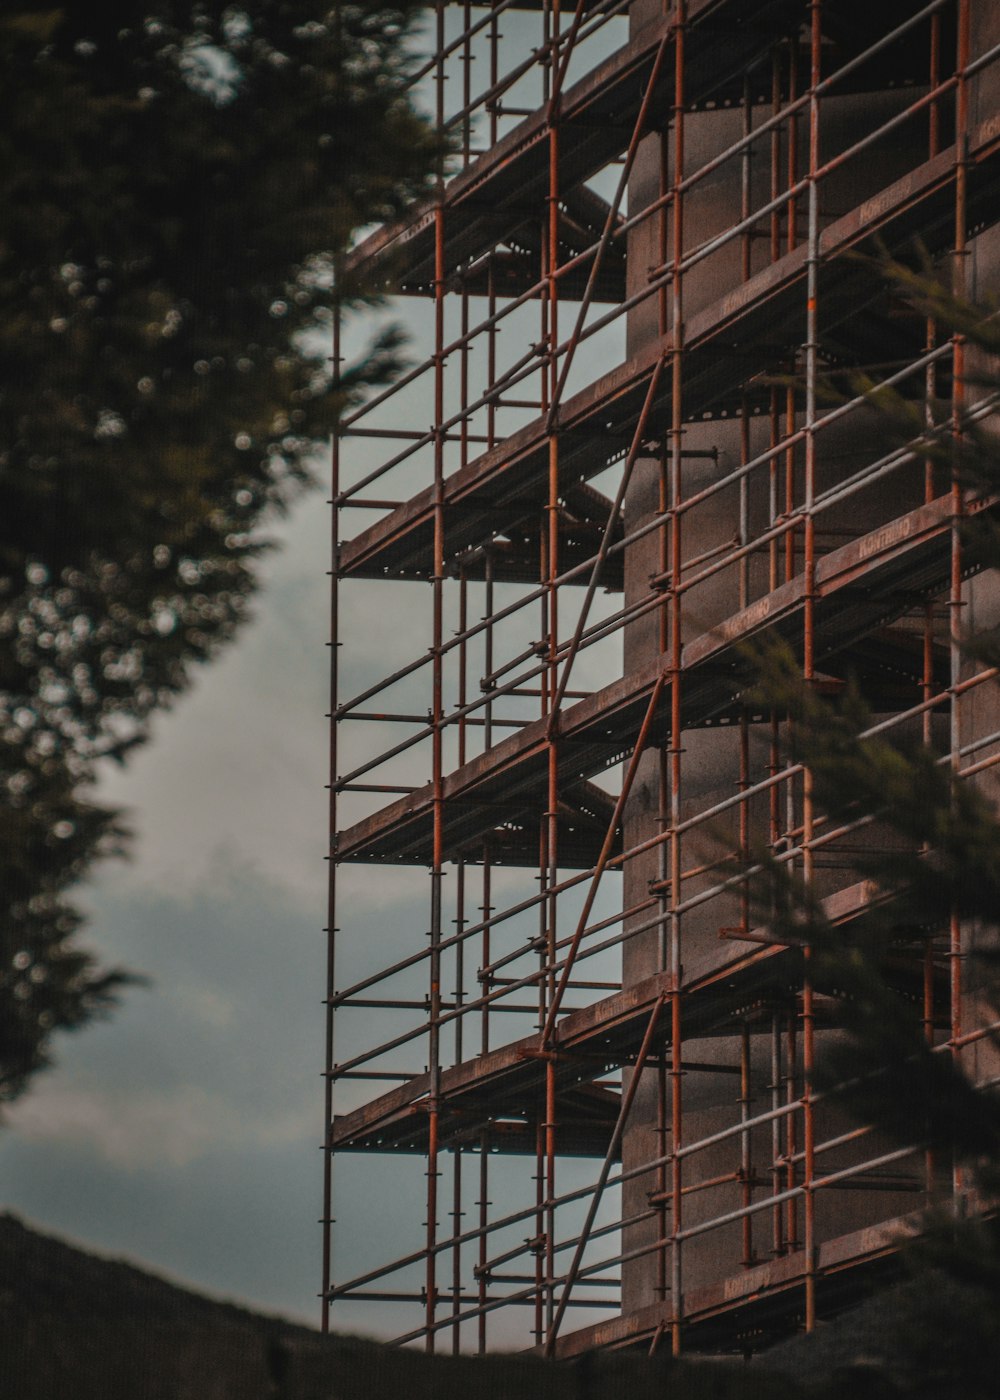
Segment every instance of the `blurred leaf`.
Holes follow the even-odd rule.
[[[313,483],[314,463],[344,407],[400,364],[400,337],[388,333],[335,385],[329,359],[333,297],[349,307],[373,300],[373,289],[356,281],[333,288],[333,271],[359,227],[393,217],[429,186],[443,151],[404,91],[422,11],[413,3],[328,5],[310,0],[153,0],[141,8],[121,0],[22,5],[0,19],[0,403],[0,736],[0,824],[6,827],[9,860],[39,895],[73,883],[108,847],[115,820],[78,801],[79,855],[41,840],[44,803],[74,803],[100,757],[122,758],[147,736],[150,715],[185,690],[197,665],[214,657],[248,618],[267,523]],[[69,958],[77,917],[63,901],[39,922],[21,918],[9,882],[4,957],[37,945],[64,993],[37,1041],[110,1003],[121,983]],[[0,1065],[16,1062],[20,1086],[31,1064],[29,1022],[41,995],[20,993],[25,1050],[0,1049]]]
[[[837,999],[839,1035],[823,1038],[814,1085],[901,1145],[926,1144],[943,1165],[959,1164],[987,1207],[1000,1196],[1000,1094],[995,1083],[977,1084],[954,1055],[931,1050],[914,975],[954,917],[976,934],[963,949],[962,980],[987,1020],[1000,1017],[1000,822],[995,808],[978,788],[954,774],[948,755],[877,725],[854,684],[833,700],[805,681],[797,655],[781,642],[747,651],[756,682],[751,702],[788,720],[794,759],[809,770],[818,810],[836,823],[854,823],[860,833],[876,822],[880,837],[852,858],[856,875],[870,881],[871,900],[861,916],[835,928],[814,893],[776,851],[758,850],[751,861],[751,901],[755,916],[779,941],[810,948],[809,974],[816,988]],[[995,1316],[1000,1294],[1000,1233],[993,1218],[960,1220],[950,1211],[929,1215],[925,1237],[908,1256],[923,1282],[900,1303],[890,1325],[901,1341],[899,1383],[907,1395],[932,1397],[993,1395],[996,1382]],[[923,407],[856,377],[851,391],[866,393],[899,443],[909,443],[982,506],[961,522],[965,561],[976,568],[1000,569],[1000,526],[990,504],[1000,498],[1000,450],[989,415],[927,424]],[[882,260],[888,283],[920,313],[936,318],[940,335],[957,334],[990,356],[1000,351],[1000,321],[993,307],[972,305],[953,295],[924,258],[913,267]],[[963,654],[987,667],[1000,662],[998,631],[992,628],[961,639]],[[977,379],[979,406],[1000,403],[1000,378]]]

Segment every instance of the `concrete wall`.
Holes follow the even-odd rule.
[[[909,122],[825,184],[820,201],[821,225],[841,216],[927,158],[926,127]],[[735,728],[686,732],[683,739],[681,815],[689,816],[735,793],[739,778],[739,739]],[[856,497],[818,523],[817,544],[821,553],[921,503],[922,474],[915,470]],[[741,167],[732,160],[684,200],[685,249],[692,249],[729,226],[740,215]],[[684,1133],[687,1143],[738,1120],[739,1080],[726,1073],[695,1069],[683,1076]],[[904,1213],[915,1205],[914,1197],[890,1191],[821,1193],[816,1201],[818,1242]],[[818,490],[840,480],[877,455],[882,429],[878,415],[866,410],[818,439]],[[823,101],[822,156],[841,150],[914,97],[912,89]],[[694,456],[683,461],[684,494],[692,493],[740,463],[739,423],[721,418],[685,425],[684,452],[717,450],[718,463]],[[683,1247],[685,1289],[721,1282],[741,1269],[740,1229],[735,1225],[701,1237]],[[735,487],[685,516],[683,558],[689,561],[735,538],[739,525],[739,496]],[[682,641],[715,626],[740,607],[738,571],[731,567],[686,596]],[[700,264],[684,281],[683,313],[686,320],[742,281],[738,240]],[[739,923],[736,899],[713,900],[683,917],[682,958],[685,967],[719,954],[720,930]],[[658,1129],[657,1102],[661,1089],[655,1072],[646,1072],[623,1147],[625,1167],[637,1166],[671,1145]],[[740,137],[741,112],[720,110],[689,114],[685,120],[685,174]],[[625,848],[662,830],[660,755],[646,754],[625,818]],[[644,140],[630,187],[630,215],[656,197],[673,155],[670,132]],[[660,504],[661,463],[650,459],[638,463],[625,507],[627,531],[650,520]],[[650,576],[665,567],[656,533],[631,547],[626,562],[626,603],[646,597]],[[662,1297],[662,1266],[651,1253],[625,1266],[624,1307],[626,1312]],[[625,630],[625,673],[655,656],[670,638],[657,613],[648,615]],[[651,267],[663,262],[661,235],[652,220],[636,229],[629,247],[629,293],[642,289]],[[626,985],[664,967],[663,939],[653,930],[625,943],[623,960]],[[731,1182],[686,1197],[685,1224],[723,1213],[741,1204],[740,1186]],[[751,1054],[753,1112],[769,1106],[771,1072],[769,1036],[755,1023]],[[686,1185],[727,1174],[740,1164],[736,1139],[702,1154],[686,1166]],[[626,909],[648,895],[649,883],[666,873],[654,852],[626,864],[623,895]],[[633,354],[658,339],[662,312],[652,297],[629,316],[628,350]],[[997,241],[992,234],[976,241],[970,268],[978,294],[997,290]],[[734,837],[733,822],[718,822],[710,833],[684,841],[684,868],[709,860]],[[703,1063],[738,1064],[739,1043],[730,1037],[685,1044],[685,1057]],[[976,121],[996,110],[1000,88],[995,72],[977,82],[972,103]],[[997,7],[975,7],[975,50],[996,42],[1000,21]],[[994,693],[967,709],[968,726],[1000,729],[1000,712]],[[650,1173],[626,1187],[625,1214],[641,1211],[660,1182]],[[769,508],[763,478],[750,487],[750,535],[765,527]],[[626,1230],[625,1250],[648,1246],[670,1222],[668,1217]],[[816,872],[822,893],[853,882],[847,866],[834,860]],[[996,612],[996,584],[983,579],[969,589],[974,610]],[[767,747],[762,725],[751,736],[752,781],[766,774]],[[765,561],[760,557],[750,566],[749,601],[767,591]],[[763,159],[751,167],[753,202],[762,203],[769,174]],[[761,417],[751,423],[751,454],[767,446],[767,422]],[[635,0],[632,27],[639,28],[657,8],[653,0]],[[767,1258],[769,1223],[763,1215],[755,1228],[755,1252]],[[769,1133],[757,1135],[752,1149],[758,1162],[771,1160]],[[770,256],[766,238],[753,243],[752,273]],[[821,1112],[817,1132],[832,1136],[844,1126]],[[808,165],[804,120],[799,133],[798,170]],[[826,1169],[849,1159],[843,1152],[822,1159]],[[805,235],[805,200],[800,204],[800,240]],[[805,295],[803,287],[801,340],[805,341]],[[767,827],[758,824],[753,838],[764,839]],[[793,1067],[801,1089],[801,1063]],[[684,896],[699,888],[692,880]]]

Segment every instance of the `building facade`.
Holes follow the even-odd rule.
[[[454,147],[433,198],[359,244],[351,262],[417,316],[419,357],[396,383],[346,414],[334,456],[334,655],[325,1306],[344,1327],[358,1299],[385,1305],[401,1340],[460,1350],[524,1344],[561,1356],[604,1345],[746,1353],[836,1310],[891,1270],[899,1238],[941,1177],[918,1143],[905,1152],[838,1118],[812,1086],[814,1058],[838,1027],[837,988],[814,985],[802,947],[775,939],[743,873],[764,848],[814,892],[846,937],[877,892],[856,874],[859,850],[890,838],[877,827],[834,826],[815,808],[787,719],[754,698],[752,650],[775,638],[788,643],[807,682],[835,694],[853,678],[879,721],[941,747],[957,770],[1000,752],[988,679],[960,657],[955,616],[989,618],[997,590],[963,555],[957,517],[976,507],[915,448],[899,445],[864,389],[885,384],[944,426],[977,409],[960,338],[911,310],[879,259],[927,259],[966,296],[988,297],[1000,255],[1000,11],[984,1],[610,0],[501,3],[437,5],[433,55],[420,75]],[[965,1043],[973,1013],[961,986],[961,929],[901,948],[894,973],[942,1048]],[[340,1263],[333,1215],[372,1215],[366,1247]],[[385,917],[355,914],[377,887]],[[346,1160],[334,1210],[333,1158]]]

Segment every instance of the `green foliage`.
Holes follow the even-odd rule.
[[[901,729],[881,726],[852,685],[835,701],[804,681],[801,667],[791,649],[780,645],[756,652],[757,701],[788,719],[795,759],[809,771],[816,805],[834,827],[853,827],[856,875],[868,880],[871,897],[860,917],[834,927],[821,902],[780,856],[758,851],[752,885],[757,915],[779,939],[810,949],[810,975],[818,989],[837,997],[843,1033],[820,1047],[815,1086],[902,1145],[927,1144],[946,1173],[956,1166],[987,1207],[1000,1195],[1000,1095],[995,1084],[977,1083],[958,1058],[932,1049],[923,1019],[919,973],[924,957],[945,958],[952,919],[963,929],[962,980],[986,1021],[1000,1020],[1000,827],[995,807],[971,781],[956,776],[950,756]],[[1000,1224],[989,1214],[962,1222],[945,1204],[929,1214],[925,1233],[907,1252],[915,1280],[896,1296],[884,1330],[895,1338],[896,1365],[878,1392],[928,1397],[993,1396],[1000,1359],[994,1319],[1000,1294]],[[973,307],[951,294],[925,266],[914,271],[892,264],[887,275],[916,308],[964,340],[976,369],[965,381],[972,409],[958,432],[943,410],[936,418],[894,390],[871,393],[889,425],[948,483],[956,481],[977,505],[961,525],[966,562],[977,568],[1000,569],[1000,534],[991,504],[1000,496],[1000,456],[986,411],[1000,400],[1000,383],[988,369],[1000,345],[1000,324],[991,308]],[[997,633],[990,631],[961,637],[960,652],[988,666],[1000,659]],[[864,834],[873,828],[879,834],[865,852]]]
[[[811,974],[818,986],[838,996],[846,1037],[824,1048],[816,1086],[845,1100],[861,1120],[876,1121],[903,1145],[920,1140],[964,1158],[1000,1159],[1000,1101],[975,1089],[951,1057],[931,1052],[913,989],[893,975],[893,964],[912,963],[930,939],[948,927],[952,912],[963,921],[993,922],[1000,904],[1000,830],[994,810],[978,790],[957,777],[934,749],[881,730],[853,687],[837,702],[829,700],[805,683],[791,651],[776,647],[760,657],[759,697],[792,721],[796,759],[810,769],[817,806],[836,824],[856,823],[862,830],[877,819],[884,838],[853,858],[857,875],[872,883],[873,896],[867,909],[846,928],[829,922],[820,901],[784,864],[761,852],[762,873],[754,893],[759,915],[780,939],[811,947]],[[979,941],[971,962],[992,962],[989,945]],[[1000,999],[990,980],[983,989]]]
[[[8,187],[0,218],[0,517],[9,523],[0,540],[4,637],[19,639],[4,658],[3,690],[30,698],[56,743],[87,753],[120,751],[149,710],[184,686],[188,667],[229,638],[245,613],[258,544],[253,530],[268,507],[285,505],[310,475],[309,456],[333,426],[340,401],[330,390],[328,327],[333,259],[358,226],[390,215],[424,185],[434,153],[424,125],[398,96],[399,42],[417,14],[413,6],[341,6],[331,18],[322,4],[263,0],[248,9],[215,3],[73,5],[10,17],[0,25],[4,76],[0,97],[0,140]],[[38,681],[43,672],[61,691],[53,704]]]
[[[228,642],[248,615],[264,522],[311,482],[315,448],[327,438],[346,399],[393,369],[396,343],[390,334],[333,389],[329,332],[334,267],[358,227],[391,217],[426,187],[441,151],[402,89],[421,12],[414,3],[330,5],[296,0],[23,3],[0,15],[0,163],[6,175],[0,218],[0,786],[9,841],[0,862],[6,892],[0,966],[19,988],[9,959],[38,952],[65,994],[50,1024],[72,1025],[113,993],[115,984],[66,948],[79,919],[67,907],[38,923],[18,913],[17,872],[27,873],[28,900],[58,900],[94,859],[122,841],[115,817],[77,798],[101,756],[120,758],[146,735],[149,716],[185,688],[195,667]],[[51,817],[68,804],[73,841],[52,837]],[[23,1087],[25,1072],[0,1070],[0,1094]],[[343,283],[337,293],[348,306],[366,298],[366,288]]]
[[[20,800],[12,795],[0,808],[0,873],[5,893],[4,915],[0,930],[0,1102],[17,1096],[33,1073],[48,1063],[50,1037],[55,1030],[74,1029],[109,1011],[122,987],[136,978],[118,971],[101,971],[92,955],[74,945],[72,940],[83,919],[67,898],[67,889],[81,878],[95,859],[120,852],[125,834],[114,814],[85,801],[64,769],[46,775]]]

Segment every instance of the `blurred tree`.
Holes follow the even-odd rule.
[[[982,1078],[982,1045],[975,1066],[929,1041],[921,1003],[894,973],[902,960],[918,970],[929,946],[949,960],[952,920],[962,929],[962,984],[984,1026],[995,1027],[982,1043],[1000,1049],[1000,816],[981,779],[958,776],[946,754],[897,729],[882,729],[852,686],[836,701],[804,682],[800,660],[782,644],[755,654],[758,701],[791,720],[795,760],[809,769],[815,802],[832,827],[865,830],[876,821],[883,836],[869,845],[855,837],[855,873],[873,883],[874,896],[860,917],[837,927],[783,858],[763,849],[755,856],[752,885],[758,918],[781,940],[809,947],[814,985],[837,997],[842,1035],[827,1040],[818,1059],[815,1087],[844,1104],[861,1122],[874,1123],[900,1146],[923,1145],[933,1150],[945,1190],[921,1240],[906,1253],[918,1277],[895,1296],[892,1313],[882,1313],[880,1344],[893,1359],[885,1391],[934,1400],[986,1400],[996,1394],[1000,1347],[995,1321],[1000,1291],[1000,1080]],[[971,412],[956,435],[950,416],[928,425],[924,403],[865,385],[917,462],[932,460],[942,482],[955,481],[979,507],[959,522],[966,569],[1000,569],[1000,460],[994,428],[1000,385],[992,368],[1000,351],[1000,322],[994,312],[953,297],[927,264],[915,270],[889,263],[887,277],[915,308],[964,341],[979,372],[967,379]],[[988,668],[1000,668],[1000,631],[984,630],[957,639],[962,656],[987,668],[984,685],[996,687]],[[947,1188],[956,1169],[981,1209],[964,1221]]]
[[[80,920],[62,895],[97,856],[122,844],[117,818],[80,797],[97,758],[122,756],[145,737],[149,715],[186,687],[193,664],[211,656],[247,617],[263,521],[311,482],[310,456],[330,431],[345,398],[392,369],[394,340],[385,336],[333,393],[328,358],[333,264],[358,228],[391,217],[427,186],[441,150],[404,90],[421,9],[415,3],[326,5],[315,0],[168,0],[49,3],[20,1],[0,16],[0,165],[5,173],[0,232],[0,816],[4,828],[0,1016],[18,1026],[19,1050],[0,1040],[0,1097],[20,1092],[54,1028],[81,1023],[114,992],[116,983],[68,944]],[[337,292],[348,305],[366,299],[365,287],[342,285]]]

